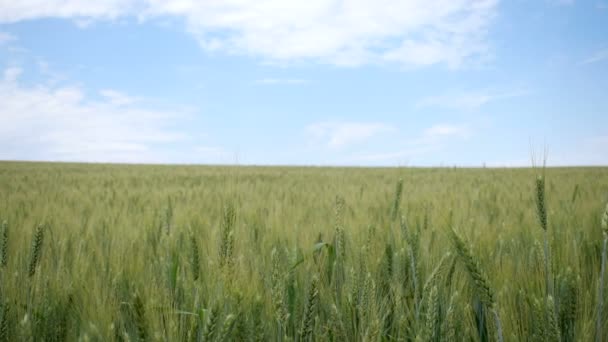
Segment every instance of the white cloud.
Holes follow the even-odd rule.
[[[264,79],[259,79],[255,81],[256,84],[265,85],[297,85],[309,83],[309,81],[304,79],[300,79],[278,78],[262,78]]]
[[[133,97],[111,89],[104,89],[99,92],[108,102],[116,106],[121,106],[130,105],[140,100],[139,98]]]
[[[102,0],[98,1],[76,0],[57,0],[53,1],[39,0],[10,1],[3,1],[1,5],[2,11],[0,11],[0,22],[9,23],[32,19],[53,17],[54,18],[81,19],[86,18],[109,19],[113,19],[123,15],[135,9],[136,0]]]
[[[189,137],[173,128],[177,121],[187,118],[187,113],[148,109],[143,106],[135,107],[122,100],[118,102],[114,93],[105,93],[111,95],[98,101],[89,100],[83,90],[76,86],[64,86],[60,87],[47,85],[27,86],[21,84],[18,79],[19,71],[15,69],[6,69],[0,84],[0,159],[58,160],[65,161],[155,162],[162,162],[166,156],[156,154],[167,144],[178,142]]]
[[[334,149],[342,148],[353,144],[360,143],[380,134],[389,132],[394,130],[394,127],[383,123],[349,122],[323,122],[313,124],[306,127],[307,133],[311,136],[313,141]]]
[[[580,64],[584,65],[589,64],[601,62],[607,59],[608,59],[608,48],[597,51],[589,57],[582,61],[581,62]]]
[[[4,32],[0,31],[0,46],[2,45],[10,42],[16,40],[16,37],[13,35],[6,32]]]
[[[457,92],[427,97],[419,101],[417,105],[419,107],[431,107],[452,109],[461,110],[469,110],[476,109],[491,102],[527,95],[530,92],[522,90],[517,90],[513,91],[496,92],[484,91],[462,92]]]
[[[466,138],[470,136],[471,131],[468,125],[460,124],[437,124],[425,130],[422,139],[425,141],[436,141],[441,139],[457,137],[458,138]]]
[[[296,60],[311,60],[323,63],[346,65],[392,62],[407,66],[421,66],[442,63],[451,67],[458,67],[469,62],[485,58],[488,53],[486,37],[497,8],[498,0],[359,0],[355,1],[323,0],[296,1],[270,0],[197,1],[193,0],[170,1],[160,0],[110,0],[100,1],[78,0],[22,0],[5,2],[0,13],[0,24],[47,17],[68,18],[80,23],[92,20],[110,20],[126,16],[134,16],[141,20],[158,19],[162,21],[169,17],[183,18],[188,31],[196,37],[204,49],[258,57],[275,62],[290,62]]]
[[[3,78],[4,82],[8,83],[12,83],[16,81],[21,74],[22,73],[22,69],[18,67],[10,67],[6,69],[5,69],[3,73]]]

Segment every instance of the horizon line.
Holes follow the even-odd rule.
[[[88,165],[136,166],[173,166],[177,167],[181,166],[190,167],[229,167],[292,168],[348,168],[371,169],[400,169],[398,168],[407,169],[407,168],[414,169],[535,169],[540,167],[532,165],[525,166],[517,165],[460,165],[456,164],[450,165],[368,165],[346,164],[278,164],[268,163],[264,164],[248,163],[236,163],[232,164],[220,163],[172,163],[138,162],[122,162],[100,161],[80,161],[26,160],[0,160],[0,163],[18,163],[41,164],[65,164]],[[593,164],[583,165],[560,164],[556,165],[547,165],[539,168],[555,169],[562,168],[608,168],[608,165],[599,165]]]

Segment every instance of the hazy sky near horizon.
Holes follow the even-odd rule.
[[[153,0],[0,0],[0,160],[31,160],[109,162],[334,165],[401,165],[530,166],[531,150],[548,149],[548,165],[608,165],[608,0],[479,0],[357,0],[349,1],[325,0],[289,1],[283,0],[167,1]]]

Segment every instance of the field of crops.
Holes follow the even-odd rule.
[[[608,296],[605,281],[603,299],[599,291],[602,255],[608,195],[608,168],[491,169],[331,168],[97,165],[1,162],[0,167],[0,220],[4,220],[0,237],[0,338],[4,341],[30,340],[51,341],[75,340],[230,341],[580,341],[608,340]]]

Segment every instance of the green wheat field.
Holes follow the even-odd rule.
[[[74,164],[0,162],[0,282],[0,337],[2,341],[507,341],[608,341],[608,280],[601,280],[607,237],[608,168],[525,168],[521,169],[249,167]]]

